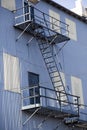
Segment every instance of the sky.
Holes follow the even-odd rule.
[[[75,7],[75,1],[77,0],[52,0],[54,1],[69,9],[71,9]],[[87,7],[87,0],[82,0],[82,5],[83,3],[84,7]]]

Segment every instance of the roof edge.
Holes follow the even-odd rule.
[[[65,12],[70,15],[83,22],[87,24],[87,19],[86,18],[75,13],[63,6],[57,3],[52,0],[42,0],[49,4],[57,8],[58,9],[59,9],[64,12]]]

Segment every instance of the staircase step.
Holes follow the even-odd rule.
[[[56,72],[58,71],[53,71],[48,74],[51,74]]]
[[[42,54],[52,53],[49,51],[47,52],[42,52]]]
[[[55,67],[50,67],[52,68],[48,67],[47,68],[48,70],[52,72],[53,71],[57,71],[57,68]]]
[[[47,67],[52,68],[57,68],[53,65],[54,66],[51,65]]]
[[[39,49],[44,50],[48,48],[50,47],[47,47],[43,48],[45,47]]]
[[[59,78],[59,76],[50,76],[50,77],[52,80],[56,78]]]
[[[51,50],[48,51],[44,53],[43,52],[43,56],[47,55],[48,57],[48,55],[52,56],[52,53],[49,51]]]
[[[53,61],[49,61],[51,62],[46,62],[46,64],[56,63]]]
[[[60,80],[56,81],[52,81],[52,83],[57,83],[62,81]]]
[[[65,90],[61,88],[63,88],[62,84],[57,85],[59,84],[53,84],[54,86],[54,88],[57,88],[55,89],[60,88],[63,90]],[[58,91],[60,91],[59,89]]]
[[[46,53],[48,54],[43,54],[43,57],[52,57],[52,54],[50,53]]]
[[[48,69],[52,71],[55,71],[53,70],[57,71],[57,69],[58,68],[54,67],[47,66]]]
[[[55,64],[55,62],[53,60],[51,63],[51,61],[47,63],[47,65],[51,65],[51,66]]]
[[[48,69],[49,73],[50,74],[55,71],[57,71],[55,69],[53,70]]]
[[[51,76],[52,79],[57,78],[59,78],[59,75],[55,76]]]
[[[50,67],[46,67],[52,69],[53,68],[57,68],[54,66],[48,66]]]
[[[61,85],[54,87],[56,91],[58,88],[64,87]],[[62,91],[57,90],[62,93],[63,91],[64,93],[64,89],[60,90]]]
[[[44,58],[43,56],[44,59],[48,59],[52,58],[53,60],[52,56],[51,56]]]
[[[57,89],[59,87],[63,87],[63,85],[59,85],[54,88]]]
[[[60,95],[63,91],[64,93],[64,90],[60,90],[60,87],[56,89],[55,90],[58,95],[60,91]]]
[[[50,74],[51,77],[57,77],[55,76],[59,77],[60,76],[58,71],[56,71],[55,74]]]
[[[48,59],[44,59],[47,65],[48,64],[55,62],[53,60],[51,61],[46,60]]]

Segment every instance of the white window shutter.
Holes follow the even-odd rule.
[[[76,24],[74,21],[73,21],[67,18],[66,19],[66,25],[67,23],[69,25],[68,30],[69,32],[69,36],[71,39],[76,41],[77,39]]]
[[[51,16],[50,19],[50,28],[54,30],[55,30],[55,31],[60,33],[60,15],[56,12],[52,10],[49,10],[49,15]]]
[[[12,11],[16,9],[16,5],[15,0],[1,0],[1,6],[7,9]]]
[[[73,95],[79,96],[80,97],[79,102],[79,103],[84,105],[84,103],[83,92],[81,79],[73,76],[71,78],[72,91]],[[73,100],[75,100],[74,98]],[[84,107],[83,106],[83,108],[84,108]]]
[[[3,55],[4,69],[4,89],[7,90],[15,92],[20,92],[20,86],[19,71],[19,62],[18,58],[5,53]]]

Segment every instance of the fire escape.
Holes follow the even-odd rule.
[[[23,111],[32,112],[32,114],[23,124],[23,125],[27,124],[25,123],[30,120],[34,114],[46,115],[46,118],[40,123],[38,127],[44,123],[50,116],[52,117],[64,119],[66,118],[68,119],[69,117],[72,121],[72,118],[75,118],[76,123],[79,116],[79,97],[67,93],[59,71],[58,66],[52,51],[52,46],[55,44],[63,43],[63,45],[67,43],[70,40],[68,36],[68,25],[63,22],[59,21],[59,20],[52,17],[47,14],[44,13],[32,6],[28,6],[29,12],[26,12],[26,9],[24,14],[20,14],[23,12],[21,10],[28,7],[25,7],[17,10],[15,14],[16,14],[15,21],[15,27],[22,30],[21,34],[17,37],[16,41],[18,41],[25,32],[29,33],[31,36],[31,40],[30,38],[29,43],[34,37],[38,43],[39,48],[41,52],[42,56],[48,72],[51,82],[53,86],[53,89],[43,87],[39,86],[34,86],[31,88],[26,88],[22,90],[22,109]],[[34,101],[31,105],[30,101],[33,97]],[[54,105],[52,105],[52,103],[53,101]],[[30,92],[30,94],[27,93]]]

